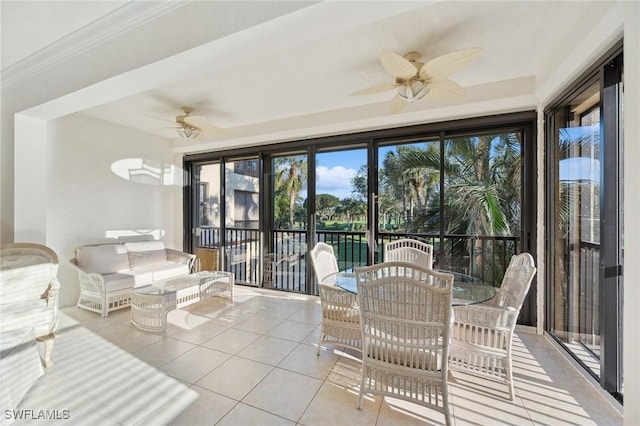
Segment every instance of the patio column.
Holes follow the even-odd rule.
[[[46,233],[48,197],[47,174],[47,121],[16,113],[15,118],[14,168],[14,241],[46,244]]]

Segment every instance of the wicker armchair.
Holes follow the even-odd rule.
[[[386,244],[384,250],[384,262],[406,262],[416,265],[420,265],[425,267],[431,269],[433,264],[433,246],[414,239],[400,239]]]
[[[443,413],[447,425],[451,424],[449,397],[447,358],[452,316],[451,312],[453,275],[402,262],[390,262],[356,269],[356,277],[358,288],[358,300],[361,316],[363,343],[362,377],[357,409],[361,409],[364,393],[374,393],[406,400],[425,406]]]
[[[454,324],[452,332],[452,340],[449,356],[450,365],[452,369],[458,368],[507,382],[510,400],[514,400],[514,389],[512,373],[512,338],[518,316],[536,270],[533,257],[528,252],[512,257],[497,295],[489,301],[481,304],[454,307]]]
[[[334,285],[321,282],[329,275],[338,272],[338,267],[333,248],[327,244],[320,242],[310,251],[311,263],[313,267],[318,285],[322,311],[322,318],[321,333],[316,354],[319,355],[322,342],[334,344],[345,347],[361,350],[361,336],[360,317],[355,294],[350,293]]]

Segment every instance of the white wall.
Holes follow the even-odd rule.
[[[182,249],[182,235],[175,235],[174,219],[182,221],[182,205],[181,190],[176,191],[181,182],[180,175],[174,185],[146,184],[124,179],[112,171],[112,165],[116,161],[128,158],[140,158],[170,165],[175,158],[170,149],[169,141],[134,130],[118,126],[81,114],[75,114],[49,122],[46,169],[46,189],[48,201],[40,205],[46,212],[46,243],[58,254],[60,261],[59,277],[61,282],[60,301],[62,307],[76,304],[79,291],[79,284],[76,276],[67,261],[74,256],[74,249],[80,245],[98,242],[121,235],[148,231],[161,238],[169,247]]]

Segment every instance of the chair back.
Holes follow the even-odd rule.
[[[433,246],[414,239],[400,239],[386,244],[384,251],[384,262],[404,262],[422,266],[431,270],[433,263]]]
[[[317,283],[320,284],[325,277],[333,273],[339,272],[337,261],[332,246],[322,242],[318,242],[310,252],[311,263],[313,267]]]
[[[452,313],[451,307],[453,275],[402,262],[387,262],[380,264],[356,269],[356,275],[363,341],[363,356],[374,362],[433,372],[442,370],[446,378],[448,350]]]
[[[536,272],[535,262],[530,253],[522,253],[521,254],[512,256],[510,263],[506,271],[499,291],[494,300],[496,305],[512,307],[519,311],[529,290],[533,278]]]

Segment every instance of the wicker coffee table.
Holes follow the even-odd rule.
[[[141,330],[159,332],[167,331],[167,316],[168,312],[199,301],[210,296],[226,296],[233,302],[234,277],[232,273],[223,271],[203,271],[193,274],[177,278],[163,282],[159,282],[133,289],[131,303],[131,320],[134,325]]]

